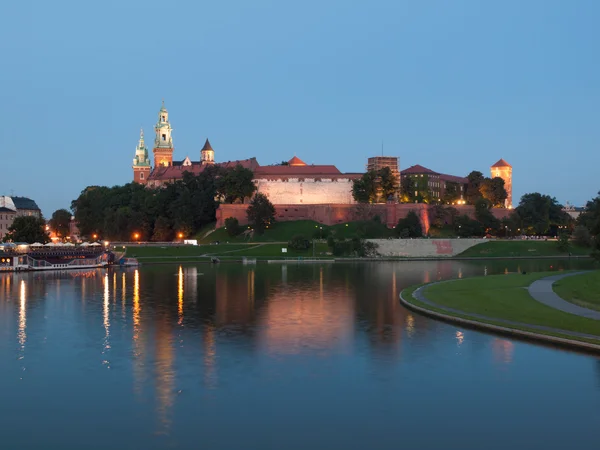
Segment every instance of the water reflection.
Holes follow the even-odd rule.
[[[109,281],[108,274],[106,274],[103,282],[104,286],[103,305],[103,322],[105,333],[104,344],[102,354],[105,355],[105,359],[103,360],[103,364],[107,365],[110,369],[109,362],[106,358],[107,356],[106,354],[110,348],[110,343],[109,339],[110,333],[110,312],[109,305],[110,301],[109,286]]]
[[[248,429],[261,429],[251,416],[265,416],[274,429],[306,429],[304,417],[314,416],[320,424],[336,413],[354,429],[361,428],[348,412],[354,402],[374,414],[373,426],[386,431],[415,414],[442,426],[430,413],[432,407],[450,421],[447,402],[472,410],[487,408],[484,399],[490,397],[501,410],[504,397],[514,390],[523,398],[536,404],[520,386],[533,378],[542,361],[569,376],[571,370],[590,375],[593,386],[574,384],[573,406],[562,398],[561,406],[571,411],[599,390],[600,364],[587,358],[531,345],[527,346],[528,358],[514,358],[515,352],[526,353],[518,342],[484,334],[433,321],[404,309],[397,300],[401,289],[427,280],[455,278],[497,273],[545,269],[548,263],[479,263],[438,261],[424,263],[297,265],[150,266],[139,269],[81,275],[24,274],[0,276],[0,333],[8,329],[12,348],[0,345],[0,357],[10,367],[16,355],[23,357],[27,345],[30,395],[44,407],[62,401],[74,411],[89,410],[90,400],[101,412],[113,411],[107,420],[116,428],[119,420],[133,420],[132,428],[169,436],[182,430],[194,436],[200,422],[215,443],[215,430],[247,420]],[[61,391],[60,396],[42,387],[46,373],[67,385],[83,378],[94,390]],[[445,375],[453,378],[455,385],[442,401],[427,393]],[[1,411],[8,417],[6,377],[0,372]],[[389,399],[402,398],[411,403],[410,416]],[[526,412],[513,411],[501,419],[527,421]],[[73,415],[70,420],[91,436],[95,431]],[[99,372],[98,349],[101,342],[104,362],[112,370]],[[148,437],[134,431],[139,447],[150,448]],[[593,416],[589,408],[576,417],[583,422]],[[493,373],[511,373],[495,385]],[[257,414],[241,413],[251,403]],[[46,298],[47,292],[60,292],[60,298]],[[297,426],[285,415],[298,414]],[[286,414],[270,414],[265,405]],[[229,448],[245,448],[242,439]],[[580,266],[559,262],[560,269]],[[412,436],[414,426],[405,428],[405,436]],[[484,388],[473,387],[472,379],[478,379]],[[34,354],[37,379],[32,381]],[[193,447],[193,441],[184,441],[183,447]],[[18,347],[13,343],[16,329]]]

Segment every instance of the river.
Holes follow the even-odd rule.
[[[590,267],[590,261],[471,261],[344,263],[315,265],[156,265],[127,270],[42,273],[0,274],[0,436],[2,449],[314,449],[576,449],[597,449],[600,423],[600,360],[596,357],[504,338],[434,321],[404,309],[398,302],[398,293],[409,285],[442,279],[500,273]]]

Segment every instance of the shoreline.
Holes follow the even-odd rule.
[[[559,334],[562,336],[555,336],[551,334],[540,333],[532,330],[523,330],[506,326],[498,325],[470,318],[461,317],[450,313],[444,313],[418,305],[406,299],[405,296],[414,287],[410,287],[402,290],[399,295],[399,300],[402,306],[408,309],[436,320],[451,324],[457,324],[463,327],[492,334],[496,334],[520,340],[550,347],[556,347],[565,348],[587,354],[600,354],[600,335],[598,338],[598,344],[575,339],[569,337],[569,332],[565,330],[562,332],[558,331],[554,334]],[[495,319],[491,316],[488,320],[501,322],[503,319]],[[417,287],[419,289],[435,283],[428,283]],[[416,300],[413,294],[416,290],[415,288],[410,294],[411,299]],[[469,317],[469,312],[465,312],[462,315]],[[443,282],[456,281],[457,280],[447,280]],[[529,324],[522,324],[526,327]],[[443,308],[442,304],[439,308]]]

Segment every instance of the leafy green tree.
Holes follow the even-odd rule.
[[[587,202],[584,210],[577,219],[577,225],[585,227],[589,231],[592,236],[600,236],[600,192],[598,192],[598,196],[591,200]]]
[[[568,225],[571,221],[570,216],[562,210],[562,207],[555,198],[537,193],[531,193],[523,195],[515,211],[524,228],[538,235],[544,235],[548,233],[551,227],[564,226]]]
[[[591,247],[594,240],[589,230],[585,226],[581,225],[577,225],[574,229],[573,234],[573,239],[576,244],[583,247]]]
[[[415,192],[418,190],[415,182],[411,176],[404,176],[401,180],[401,201],[404,203],[414,203],[416,199]]]
[[[57,236],[64,238],[70,234],[70,224],[72,215],[68,210],[64,209],[59,209],[54,212],[51,217],[48,223],[51,230],[55,232]]]
[[[382,197],[382,201],[387,201],[391,197],[396,196],[398,189],[398,185],[397,178],[393,174],[389,167],[385,167],[377,171],[377,176],[379,184],[379,188]]]
[[[482,197],[481,199],[477,200],[475,204],[475,215],[476,219],[483,227],[485,231],[496,232],[500,229],[501,225],[500,220],[495,217],[490,210],[491,202]]]
[[[174,232],[170,222],[168,218],[161,216],[155,220],[153,229],[152,240],[158,242],[167,242],[173,240],[174,236]]]
[[[406,237],[418,238],[423,236],[423,231],[422,227],[421,222],[418,216],[415,211],[410,210],[405,218],[399,220],[396,226],[396,232]]]
[[[219,177],[217,184],[217,194],[222,198],[225,203],[243,203],[246,198],[250,198],[256,189],[256,186],[253,181],[254,176],[252,171],[239,164],[236,167],[223,170]]]
[[[275,209],[273,205],[265,195],[261,193],[257,193],[251,201],[247,211],[248,221],[257,234],[262,234],[269,225],[275,221]]]
[[[4,242],[17,242],[36,243],[34,242],[45,243],[50,240],[48,233],[45,230],[46,224],[43,218],[40,218],[32,216],[19,216],[14,219],[12,225],[8,228],[8,232],[4,238]]]
[[[505,183],[503,179],[499,177],[492,178],[485,178],[481,183],[480,188],[480,192],[483,198],[489,201],[493,207],[504,207],[508,195],[505,189]]]
[[[480,190],[480,188],[485,179],[482,173],[478,171],[472,171],[467,177],[468,181],[465,195],[465,199],[468,204],[474,205],[477,200],[482,197]]]
[[[225,227],[229,236],[234,237],[238,235],[242,232],[243,228],[239,225],[239,220],[233,217],[229,217],[225,219]]]
[[[359,203],[371,203],[376,200],[377,188],[376,180],[377,176],[374,171],[367,171],[361,178],[353,180],[352,190],[352,194],[355,201]]]
[[[482,223],[476,220],[472,219],[466,215],[462,215],[457,217],[454,222],[455,231],[459,237],[481,237],[485,235],[485,229]]]
[[[289,247],[296,250],[305,250],[309,248],[310,246],[310,241],[303,235],[296,235],[292,237],[292,238],[288,243],[288,247]]]
[[[569,237],[568,233],[560,233],[558,238],[557,245],[560,252],[565,253],[569,252],[571,247],[570,244]]]

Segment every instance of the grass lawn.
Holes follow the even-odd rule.
[[[579,306],[600,311],[600,271],[595,271],[589,273],[568,277],[558,281],[553,284],[554,291],[562,298]]]
[[[595,320],[580,317],[562,312],[541,304],[530,297],[526,288],[535,280],[548,276],[557,272],[546,273],[497,275],[471,278],[426,286],[424,292],[425,296],[434,303],[462,311],[465,315],[455,314],[460,317],[469,318],[469,314],[479,314],[489,316],[492,320],[486,322],[521,329],[528,329],[520,326],[511,326],[493,321],[494,318],[550,327],[562,330],[591,334],[600,336],[600,323]],[[409,298],[417,304],[428,309],[435,309],[427,305],[421,304],[407,294],[404,298]],[[538,333],[555,334],[542,332],[538,330],[530,330]],[[448,313],[438,309],[441,312]]]
[[[349,238],[360,234],[367,238],[387,238],[395,235],[393,230],[389,229],[383,224],[374,221],[354,222],[343,223],[331,226],[324,225],[314,221],[306,220],[298,220],[300,221],[276,222],[261,235],[250,238],[243,235],[235,237],[230,237],[224,227],[218,229],[204,238],[198,241],[203,244],[217,241],[222,242],[287,242],[297,235],[302,235],[309,239],[324,237],[334,232],[336,237]]]
[[[517,240],[502,240],[498,241],[492,241],[476,245],[470,248],[458,255],[460,257],[479,257],[483,258],[502,257],[516,257],[561,256],[568,256],[568,253],[563,253],[559,251],[557,241],[539,241]],[[571,254],[577,256],[582,256],[589,255],[591,250],[588,248],[571,245]]]
[[[289,248],[285,254],[280,249],[287,248],[287,244],[257,243],[249,244],[226,244],[191,246],[171,246],[167,247],[153,246],[131,246],[127,248],[127,257],[133,257],[138,258],[141,262],[146,261],[151,262],[172,261],[176,259],[186,258],[194,258],[214,256],[223,257],[229,259],[238,259],[242,257],[296,258],[297,257],[312,258],[313,252],[312,246],[306,250],[294,250]],[[325,253],[329,251],[326,244],[318,243],[315,246],[315,257],[326,257]],[[117,251],[122,250],[117,247]]]

